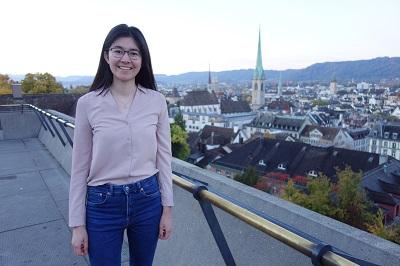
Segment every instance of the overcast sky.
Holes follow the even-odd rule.
[[[105,37],[112,27],[121,23],[136,26],[144,33],[150,49],[154,72],[158,74],[178,74],[191,71],[207,71],[209,62],[213,71],[254,68],[256,60],[258,36],[258,30],[260,25],[264,69],[284,70],[290,68],[302,68],[318,62],[367,59],[384,56],[400,56],[400,1],[395,0],[231,0],[121,0],[6,0],[1,2],[0,28],[1,32],[0,49],[0,73],[13,74],[25,74],[29,72],[47,72],[58,76],[81,75],[94,75],[97,69],[101,48]]]

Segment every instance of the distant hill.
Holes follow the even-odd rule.
[[[390,79],[400,78],[400,57],[381,57],[376,59],[365,60],[334,62],[317,63],[303,69],[290,69],[282,71],[270,70],[265,70],[265,76],[268,81],[278,81],[281,73],[283,81],[312,81],[329,82],[334,76],[338,82],[349,81],[353,79],[356,81],[379,81],[383,79]],[[182,84],[205,83],[208,81],[208,72],[191,72],[173,76],[159,75],[155,76],[159,82],[170,83],[184,83]],[[242,70],[236,70],[216,72],[212,72],[212,75],[216,75],[219,82],[235,83],[252,81],[253,69],[244,69]]]
[[[265,74],[267,81],[277,81],[281,73],[283,81],[298,81],[303,82],[312,81],[329,82],[334,77],[340,82],[349,81],[353,79],[357,82],[362,81],[377,82],[383,79],[392,80],[400,77],[400,57],[380,57],[374,59],[364,60],[317,63],[303,69],[290,69],[281,71],[271,70],[266,70]],[[165,84],[195,84],[197,83],[204,84],[208,82],[208,71],[203,72],[189,72],[177,75],[171,75],[155,74],[158,83]],[[235,83],[250,82],[253,74],[253,69],[243,69],[241,70],[232,70],[228,71],[212,72],[212,75],[217,77],[218,82]],[[93,80],[93,76],[70,76],[66,77],[55,77],[66,87],[82,85],[90,85]],[[11,78],[17,81],[23,79],[24,75],[10,75]]]

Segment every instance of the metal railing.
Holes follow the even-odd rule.
[[[347,253],[327,244],[283,223],[249,208],[241,206],[242,204],[236,202],[232,199],[227,199],[227,197],[216,192],[209,191],[207,184],[190,177],[180,177],[174,173],[173,178],[174,184],[191,193],[199,203],[218,247],[226,265],[236,265],[219,223],[212,207],[213,205],[239,219],[251,226],[272,237],[302,253],[311,258],[313,265],[365,265],[371,266],[375,264],[356,258]],[[72,148],[73,143],[67,132],[65,127],[75,128],[74,124],[30,104],[21,104],[13,106],[22,112],[26,107],[36,113],[44,129],[49,131],[54,138],[56,134],[63,145],[67,145],[64,140],[52,120],[56,121],[60,127]]]

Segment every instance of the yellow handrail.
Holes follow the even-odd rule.
[[[259,230],[293,248],[311,258],[313,248],[318,245],[274,223],[269,221],[262,217],[219,196],[207,190],[201,190],[199,194],[201,199],[209,202],[219,208]],[[359,265],[341,256],[330,251],[328,251],[321,258],[323,265]],[[173,183],[191,193],[194,191],[196,186],[192,183],[183,178],[173,174]]]

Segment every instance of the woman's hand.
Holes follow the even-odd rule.
[[[172,207],[168,206],[164,206],[163,208],[163,212],[161,218],[159,228],[159,239],[163,240],[167,240],[170,236],[172,231]]]
[[[88,254],[88,237],[87,233],[86,228],[85,226],[77,226],[79,227],[74,227],[72,233],[72,239],[71,243],[75,254],[78,256],[84,256]]]

